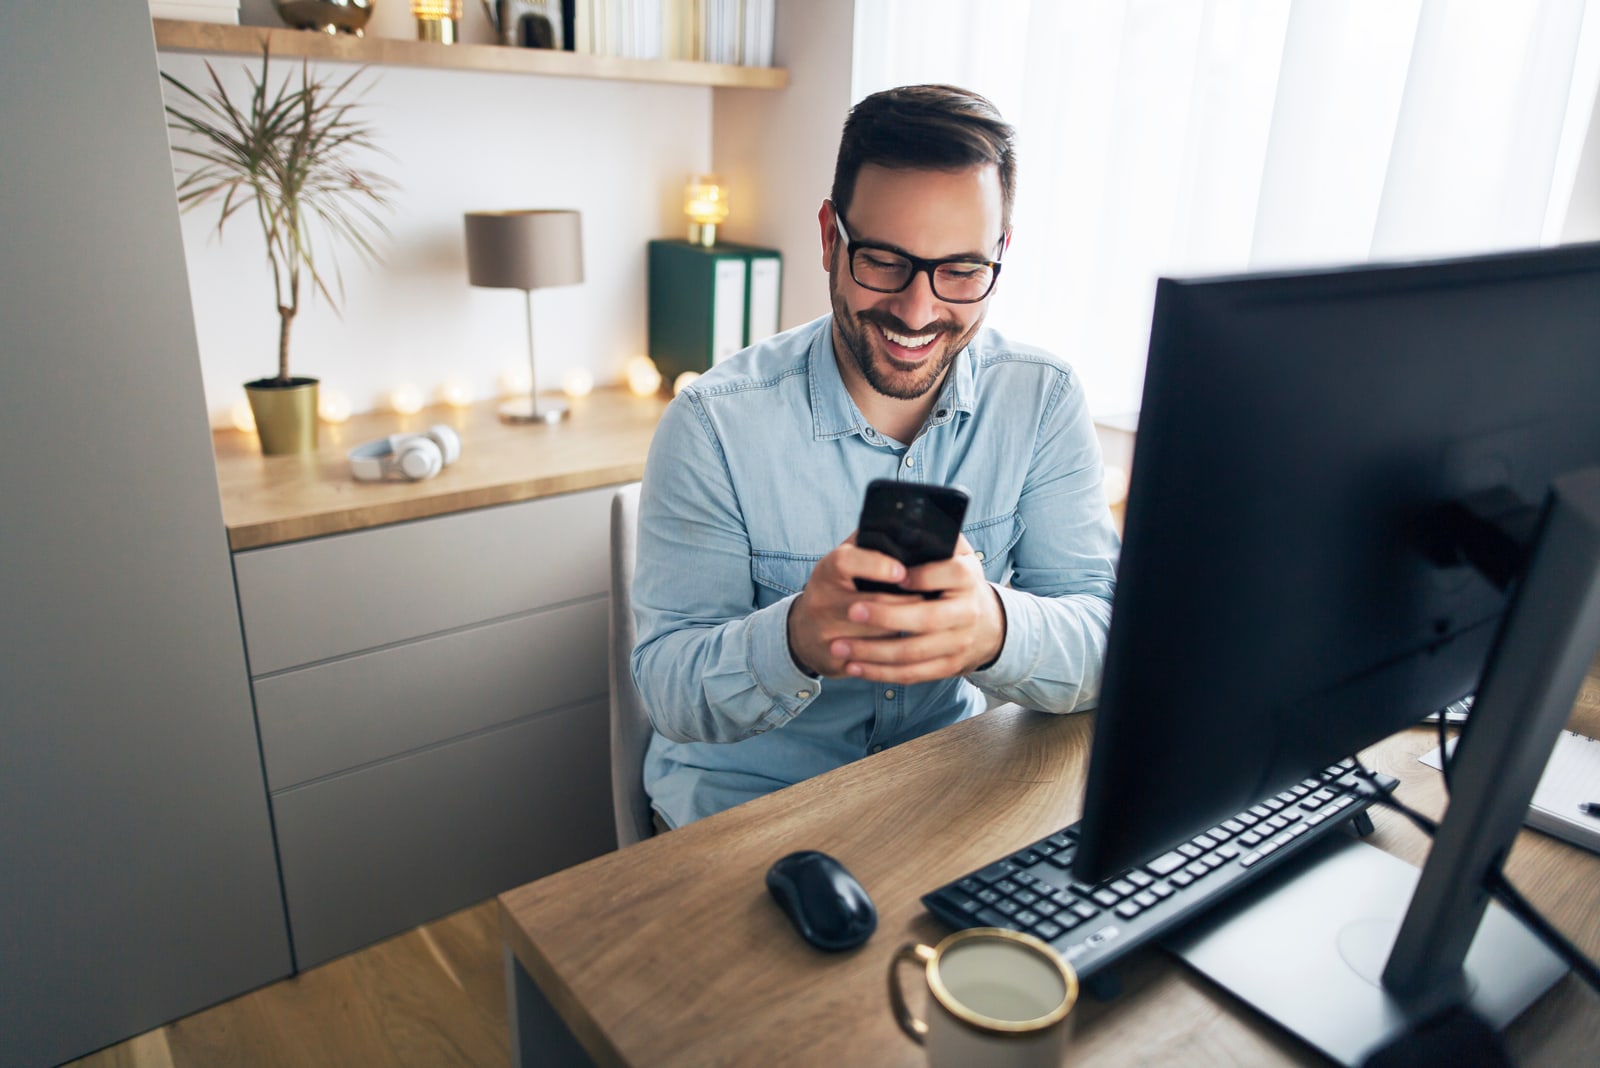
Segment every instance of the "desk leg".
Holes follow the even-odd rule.
[[[517,959],[509,946],[503,946],[504,955],[512,1063],[513,1068],[593,1068],[593,1063],[557,1013]]]

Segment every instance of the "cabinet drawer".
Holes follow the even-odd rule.
[[[609,587],[608,543],[609,503],[615,489],[607,488],[495,507],[235,554],[235,567],[251,671],[256,676],[606,592]]]
[[[609,779],[607,703],[603,699],[480,734],[448,745],[272,795],[284,887],[297,966],[303,969],[614,848]]]
[[[607,601],[597,598],[259,679],[255,683],[256,706],[269,789],[281,790],[306,781],[555,708],[607,695]]]

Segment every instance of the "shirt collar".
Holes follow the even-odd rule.
[[[853,433],[866,435],[871,428],[850,396],[839,372],[833,341],[833,320],[829,316],[813,341],[808,358],[808,368],[815,437],[819,440],[841,437]],[[940,389],[939,397],[929,417],[930,425],[939,425],[952,419],[957,412],[969,414],[973,411],[975,394],[974,347],[976,340],[957,354]]]

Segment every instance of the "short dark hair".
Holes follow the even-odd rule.
[[[830,198],[837,213],[844,215],[848,210],[860,168],[867,163],[894,169],[952,170],[992,163],[997,166],[1001,183],[1003,224],[1009,230],[1014,193],[1016,168],[1014,131],[988,99],[968,90],[940,83],[891,88],[868,96],[853,106],[843,127]]]

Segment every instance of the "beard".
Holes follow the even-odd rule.
[[[939,320],[914,328],[888,312],[871,308],[853,314],[847,307],[840,292],[841,280],[837,261],[830,271],[830,295],[835,324],[847,356],[859,370],[871,388],[885,396],[901,400],[913,400],[924,396],[941,383],[950,365],[981,327],[984,318],[981,314],[963,334],[960,322],[953,320]],[[919,361],[905,362],[891,355],[878,332],[879,328],[905,336],[918,336],[931,332],[936,334],[928,346],[943,346],[943,350]]]

